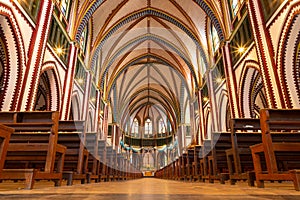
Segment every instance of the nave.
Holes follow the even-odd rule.
[[[300,0],[120,0],[0,0],[0,188],[1,194],[28,194],[28,199],[46,191],[46,198],[64,198],[66,193],[82,199],[97,195],[103,198],[122,199],[120,192],[124,189],[124,197],[141,199],[172,198],[189,198],[185,194],[197,199],[201,197],[241,199],[244,194],[246,198],[291,198],[285,195],[300,193]],[[153,176],[161,179],[139,179],[144,176]],[[128,186],[137,191],[130,197]],[[2,196],[20,199],[24,196]],[[269,196],[248,196],[261,193]],[[103,195],[103,190],[113,196]]]
[[[193,200],[197,200],[201,199],[208,200],[212,199],[229,200],[241,200],[252,200],[256,199],[261,200],[265,200],[269,199],[276,200],[287,200],[298,199],[300,198],[300,194],[292,188],[290,183],[280,183],[282,184],[271,183],[267,184],[267,188],[261,189],[253,187],[248,187],[247,184],[242,182],[234,186],[217,184],[211,184],[195,182],[181,182],[169,180],[164,180],[152,178],[144,178],[135,180],[119,182],[109,182],[95,183],[82,185],[78,184],[71,186],[52,187],[46,182],[36,184],[36,189],[32,190],[20,190],[13,188],[6,190],[0,188],[0,199],[16,199],[31,200],[38,199],[49,200],[47,199],[65,200],[66,198],[74,200],[80,199],[83,200],[92,200],[96,199],[107,200],[161,200],[165,199],[180,200],[184,199]],[[16,186],[17,185],[12,183],[11,186]]]

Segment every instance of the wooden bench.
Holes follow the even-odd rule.
[[[194,154],[194,148],[192,147],[193,148],[189,148],[187,152],[187,156],[186,171],[186,178],[187,180],[192,181],[193,179],[193,170]]]
[[[108,167],[106,163],[106,141],[104,140],[99,140],[98,143],[98,154],[100,158],[100,166],[99,173],[100,173],[99,175],[100,181],[107,181],[107,175]]]
[[[212,143],[211,140],[204,140],[200,152],[200,171],[201,181],[205,182],[206,180],[210,180],[209,166],[208,161],[208,156],[212,155],[211,154],[212,146],[211,148]]]
[[[212,135],[211,144],[212,148],[211,153],[208,157],[209,175],[209,182],[213,183],[215,179],[216,180],[219,180],[221,184],[225,184],[225,181],[229,179],[228,167],[227,164],[226,153],[225,151],[230,148],[231,148],[231,133],[229,132],[213,132]]]
[[[186,179],[186,171],[187,157],[187,153],[183,153],[179,158],[180,160],[179,164],[180,170],[180,175],[179,180],[181,180],[185,181]]]
[[[196,181],[200,181],[201,179],[200,166],[201,154],[201,150],[202,146],[200,145],[195,145],[194,148],[194,160],[192,164],[192,168],[193,172],[192,171],[193,176],[193,180]]]
[[[85,121],[75,121],[69,120],[71,121],[59,121],[58,134],[58,143],[67,147],[67,151],[66,152],[64,165],[63,178],[67,180],[67,185],[72,185],[74,180],[80,180],[83,185],[87,178],[87,169],[89,152],[87,150],[85,146],[86,135],[85,130]]]
[[[107,146],[106,149],[106,156],[107,172],[107,179],[108,181],[112,181],[116,180],[116,153],[112,146]]]
[[[180,161],[179,157],[175,159],[177,160],[173,161],[175,162],[175,175],[174,180],[179,180],[180,174]]]
[[[52,180],[55,182],[55,186],[61,186],[62,173],[66,148],[65,146],[57,144],[58,132],[57,134],[58,126],[59,113],[54,111],[39,111],[37,112],[0,112],[0,123],[12,128],[16,131],[11,136],[7,150],[7,153],[5,165],[0,176],[0,180],[25,180],[25,189],[32,189],[34,185],[34,180]]]
[[[130,176],[129,171],[129,167],[130,161],[127,159],[125,159],[124,162],[125,178],[126,180],[130,180],[131,179]]]
[[[172,176],[171,174],[170,180],[175,180],[176,178],[176,160],[175,160],[171,163],[172,167]]]
[[[125,159],[121,153],[118,153],[117,156],[118,173],[119,177],[118,178],[118,180],[126,180],[125,175],[125,170],[124,165]]]
[[[14,131],[14,129],[0,124],[0,173],[2,172],[5,162],[7,151],[9,144],[9,142],[11,135]]]
[[[228,166],[229,173],[230,183],[234,185],[237,180],[247,180],[249,186],[254,186],[255,176],[254,169],[250,147],[252,145],[256,144],[261,143],[260,123],[260,119],[242,118],[240,119],[231,119],[230,124],[231,136],[232,148],[226,150],[226,154]]]
[[[88,165],[88,172],[89,170],[88,177],[88,182],[92,181],[90,180],[95,180],[95,182],[99,182],[100,180],[100,158],[98,150],[98,141],[99,133],[97,132],[87,132],[86,135],[86,147],[89,152]]]
[[[298,191],[300,190],[300,141],[300,136],[299,132],[300,128],[300,109],[261,109],[260,114],[260,123],[262,135],[262,143],[251,146],[251,148],[256,178],[257,187],[264,187],[264,181],[293,181],[295,189]],[[263,168],[261,163],[263,159],[266,163],[266,172]],[[281,134],[273,134],[274,131],[282,131]],[[282,162],[282,166],[278,165]]]

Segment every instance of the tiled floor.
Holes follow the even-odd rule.
[[[287,183],[277,184],[279,183],[266,184],[266,188],[262,189],[253,187],[249,187],[244,183],[232,186],[228,184],[224,185],[217,183],[213,184],[205,183],[197,183],[170,181],[151,178],[145,178],[143,179],[120,182],[107,182],[87,184],[84,185],[78,184],[71,186],[53,187],[51,182],[37,182],[34,189],[29,191],[21,189],[22,185],[13,183],[5,182],[0,184],[0,199],[20,199],[25,200],[30,199],[69,200],[77,199],[84,200],[94,199],[109,200],[161,200],[166,199],[179,200],[221,199],[219,200],[236,199],[248,200],[257,199],[261,200],[266,199],[278,200],[289,199],[296,199],[300,200],[300,192],[294,191],[292,183]]]

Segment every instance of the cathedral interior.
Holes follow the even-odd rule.
[[[300,0],[88,0],[0,0],[0,198],[51,198],[51,191],[57,194],[55,198],[64,198],[64,193],[83,200],[91,192],[95,198],[108,199],[130,198],[131,193],[135,195],[132,199],[167,199],[171,198],[210,199],[240,199],[243,195],[257,199],[296,199],[300,192]]]

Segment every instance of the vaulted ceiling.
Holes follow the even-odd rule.
[[[80,1],[78,10],[79,16],[73,32],[73,37],[79,40],[81,34],[88,23],[91,36],[90,43],[90,53],[89,68],[95,68],[98,86],[104,93],[104,98],[111,101],[112,112],[114,121],[123,124],[129,119],[138,116],[141,120],[148,116],[155,117],[159,116],[167,117],[175,128],[180,123],[184,123],[185,107],[195,99],[195,92],[201,87],[206,70],[211,64],[211,54],[208,42],[207,26],[211,21],[217,30],[220,39],[224,40],[223,16],[221,10],[221,1],[212,0],[208,1],[197,0],[99,0],[92,1]]]

